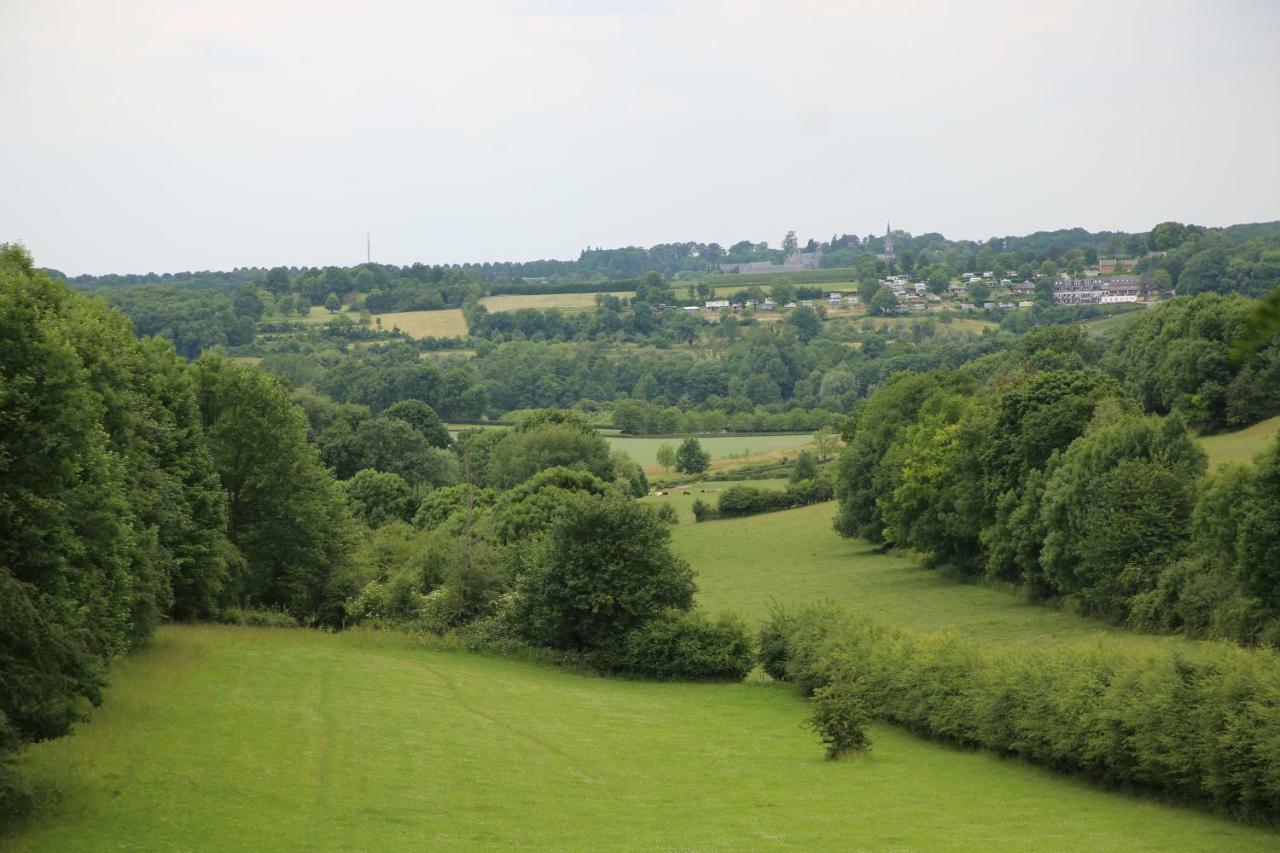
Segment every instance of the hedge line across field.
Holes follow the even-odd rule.
[[[1096,645],[1038,648],[1006,646],[998,649],[955,635],[912,635],[845,614],[832,606],[817,606],[790,613],[779,612],[761,629],[761,655],[764,668],[773,677],[797,683],[807,694],[838,682],[880,718],[930,737],[986,748],[1119,787],[1142,790],[1207,804],[1232,817],[1273,822],[1280,818],[1280,657],[1271,651],[1247,650],[1231,645],[1207,645],[1160,654]]]

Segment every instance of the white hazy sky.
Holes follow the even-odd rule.
[[[23,240],[41,263],[73,274],[358,263],[371,231],[375,260],[392,263],[573,258],[582,247],[749,239],[777,244],[789,228],[804,238],[883,231],[886,218],[905,230],[976,239],[1059,227],[1140,230],[1166,218],[1212,225],[1280,218],[1280,1],[1132,2],[698,2],[546,0],[503,2],[79,2],[0,0],[0,240]]]

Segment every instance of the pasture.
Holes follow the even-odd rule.
[[[429,337],[466,337],[469,333],[465,317],[460,309],[442,309],[426,311],[396,312],[373,315],[372,320],[375,324],[381,320],[383,330],[391,330],[397,327],[409,337],[417,339]]]
[[[1219,465],[1227,463],[1250,463],[1256,455],[1274,443],[1280,433],[1280,415],[1235,432],[1203,437],[1197,439],[1209,457],[1209,471],[1214,471]]]
[[[868,542],[840,538],[830,527],[836,504],[832,502],[802,508],[735,519],[680,525],[673,530],[673,546],[698,572],[699,602],[709,610],[732,608],[754,619],[766,617],[772,606],[828,601],[896,627],[922,631],[954,630],[968,635],[1000,641],[1051,643],[1104,639],[1162,651],[1172,646],[1189,650],[1197,644],[1180,638],[1137,634],[1027,601],[1017,595],[988,586],[960,583],[937,571],[924,569],[911,555],[898,551],[882,554]]]
[[[825,760],[815,735],[802,726],[807,706],[791,688],[765,683],[722,685],[663,684],[583,676],[543,666],[424,647],[399,634],[200,626],[160,628],[153,643],[117,665],[103,706],[72,737],[36,745],[24,753],[20,764],[49,795],[40,811],[0,845],[18,851],[139,850],[643,849],[950,850],[1053,849],[1108,850],[1275,850],[1276,834],[1101,789],[1015,761],[933,743],[886,726],[872,725],[873,751],[838,763]]]
[[[717,460],[728,460],[734,457],[753,457],[760,454],[790,451],[795,453],[812,442],[812,434],[720,434],[708,436],[696,436],[703,449],[711,455],[714,467]],[[611,446],[624,450],[643,467],[650,468],[657,465],[656,454],[659,447],[666,443],[677,449],[685,436],[639,436],[605,435]]]
[[[705,503],[715,505],[721,492],[734,485],[781,490],[787,486],[787,479],[772,479],[729,481],[696,482],[684,487],[680,486],[662,487],[666,494],[660,496],[652,494],[640,500],[648,504],[669,503],[676,509],[682,523],[694,523],[692,508],[694,501],[700,499]]]
[[[481,299],[479,303],[492,313],[526,309],[544,309],[555,308],[569,310],[583,310],[595,308],[597,293],[516,294],[488,296]],[[602,295],[609,295],[624,299],[631,299],[635,292],[616,292]]]

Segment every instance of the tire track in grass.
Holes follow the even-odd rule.
[[[454,702],[466,712],[487,722],[501,734],[505,734],[550,754],[559,760],[579,782],[592,785],[599,784],[598,780],[584,771],[570,755],[542,738],[503,719],[477,707],[470,702],[452,677],[421,661],[392,658],[427,674],[449,690]]]

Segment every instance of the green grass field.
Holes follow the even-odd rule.
[[[1158,650],[1173,646],[1191,650],[1197,643],[1179,638],[1138,634],[1025,601],[1016,595],[991,587],[957,582],[936,571],[926,570],[911,556],[897,552],[882,554],[866,542],[841,538],[830,527],[836,504],[826,503],[793,510],[677,527],[673,532],[674,548],[698,570],[699,601],[710,610],[733,608],[752,618],[765,617],[773,603],[790,605],[828,600],[887,624],[919,631],[955,630],[968,635],[1005,642],[1052,643],[1099,640]]]
[[[968,850],[1275,850],[1278,836],[1190,811],[1104,791],[1024,764],[932,743],[884,726],[872,726],[873,752],[840,762],[826,761],[814,735],[802,726],[806,706],[790,688],[770,684],[676,685],[593,678],[520,662],[421,648],[399,635],[213,627],[162,627],[152,645],[119,664],[104,704],[73,737],[37,745],[23,754],[22,766],[44,790],[58,792],[41,812],[0,846],[20,851],[145,850],[640,849],[663,850],[827,849]]]
[[[732,482],[720,481],[694,483],[685,488],[677,488],[663,489],[667,493],[661,496],[651,495],[641,501],[650,504],[668,503],[676,508],[682,523],[695,523],[691,508],[695,500],[700,499],[714,506],[721,491],[736,485],[782,490],[786,487],[787,479],[775,479],[745,480]]]
[[[719,435],[698,437],[700,444],[711,456],[713,460],[788,450],[797,450],[813,441],[811,434],[768,434],[764,435]],[[656,465],[656,454],[659,447],[665,443],[677,448],[683,440],[683,436],[641,437],[614,435],[605,435],[611,446],[624,450],[639,464],[646,467]]]
[[[1280,415],[1236,432],[1203,437],[1198,440],[1209,456],[1209,468],[1212,472],[1222,463],[1250,463],[1255,456],[1273,443],[1280,432]]]

